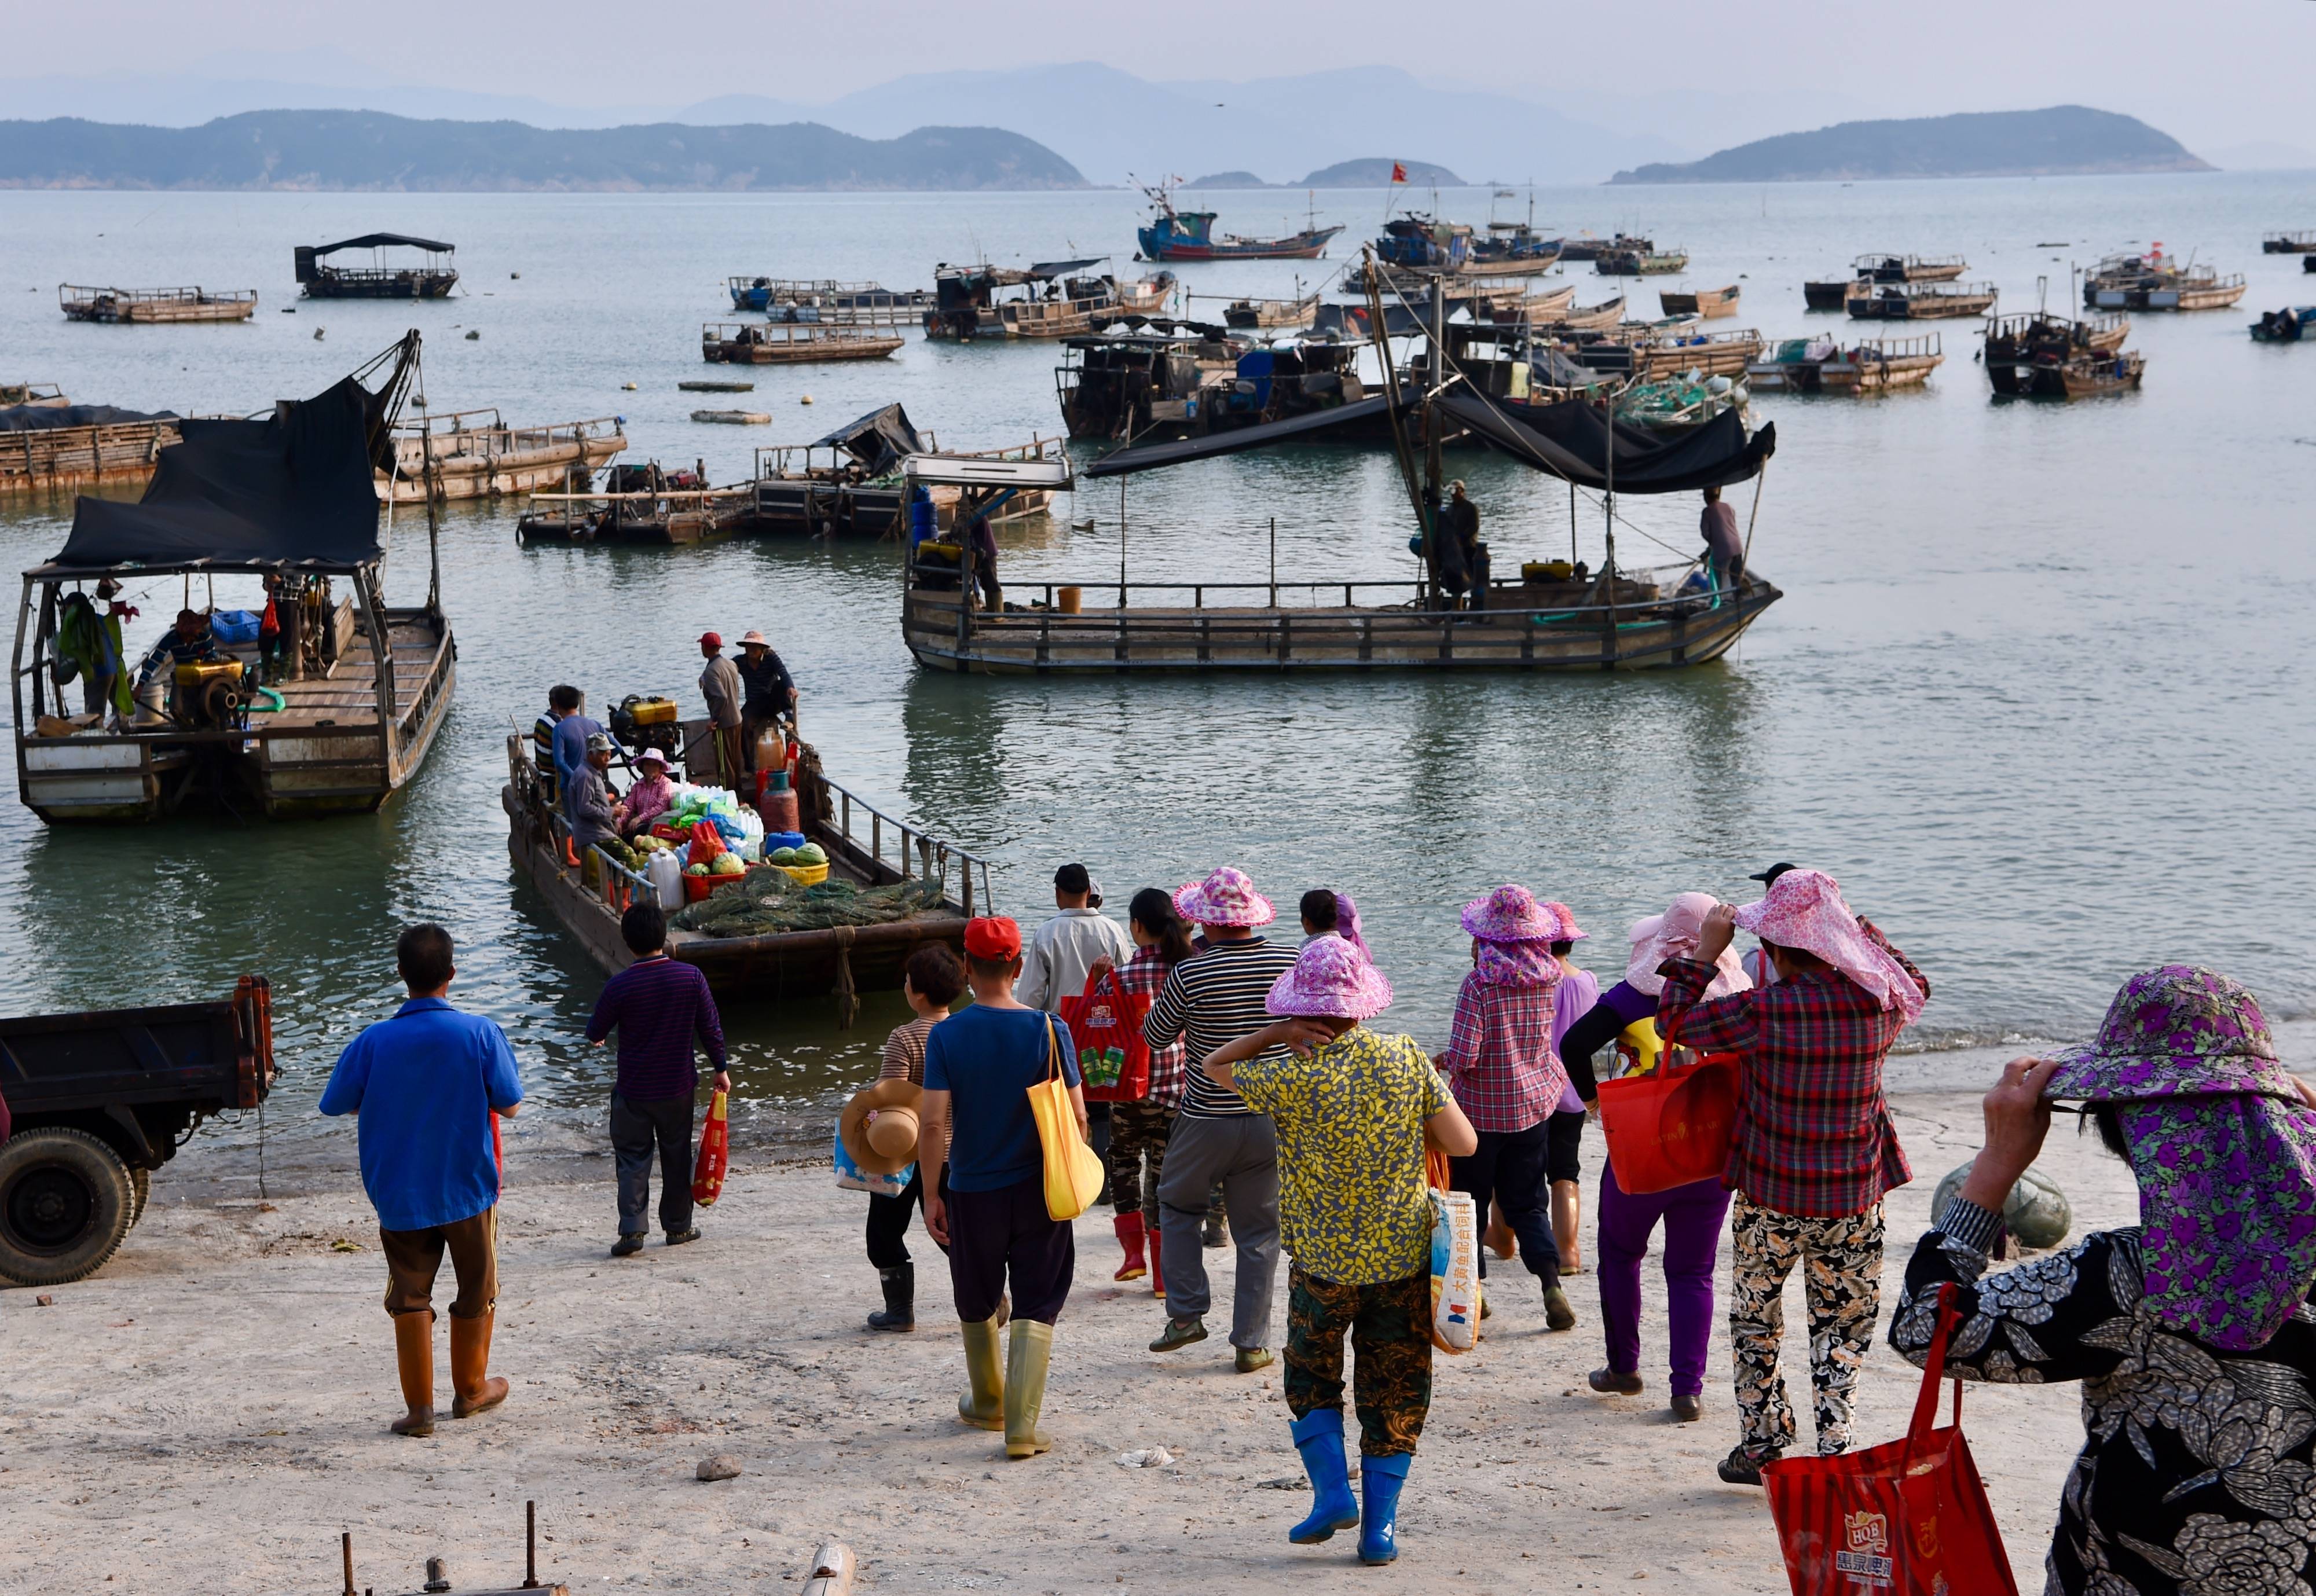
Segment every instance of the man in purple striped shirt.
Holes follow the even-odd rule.
[[[715,1068],[714,1089],[729,1091],[726,1049],[718,1015],[706,979],[697,968],[673,960],[665,953],[666,920],[657,905],[637,901],[621,918],[621,935],[637,961],[607,982],[586,1028],[588,1042],[600,1047],[615,1027],[619,1033],[617,1075],[609,1113],[617,1175],[619,1235],[610,1255],[627,1256],[641,1250],[647,1229],[650,1168],[656,1146],[663,1178],[659,1214],[669,1246],[699,1238],[691,1222],[692,1121],[697,1077],[694,1041],[707,1051]]]

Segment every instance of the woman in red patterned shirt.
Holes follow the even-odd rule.
[[[1152,1050],[1149,1095],[1139,1101],[1111,1104],[1108,1158],[1115,1229],[1126,1256],[1113,1278],[1123,1282],[1149,1276],[1156,1296],[1164,1296],[1163,1277],[1159,1268],[1160,1236],[1156,1198],[1168,1138],[1184,1088],[1187,1046],[1180,1038],[1164,1048]],[[1147,887],[1136,894],[1129,906],[1129,930],[1137,951],[1118,976],[1121,989],[1154,1000],[1173,965],[1192,955],[1189,933],[1164,891]],[[1090,965],[1090,975],[1097,977],[1115,968],[1106,959]]]

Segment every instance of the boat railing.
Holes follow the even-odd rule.
[[[513,453],[566,446],[584,448],[587,444],[623,439],[619,417],[605,417],[531,426],[503,425],[494,407],[427,418],[423,422],[398,424],[396,444],[406,470],[431,456],[438,462],[467,456]],[[487,424],[468,427],[463,418],[489,416]],[[452,421],[450,428],[435,430],[434,421]]]
[[[753,451],[754,462],[752,481],[811,478],[832,480],[845,474],[847,467],[858,466],[858,460],[837,447],[821,442],[797,444],[756,446]],[[940,453],[935,432],[924,429],[917,433],[927,453]]]
[[[136,289],[64,284],[59,286],[60,302],[69,306],[85,306],[107,299],[121,305],[205,304],[255,303],[257,290],[209,290],[197,287],[189,287]]]
[[[1863,341],[1854,346],[1850,352],[1853,359],[1884,361],[1943,354],[1939,334],[1934,332],[1916,337],[1896,338],[1877,338]]]
[[[827,821],[847,843],[881,867],[895,870],[903,881],[916,876],[944,876],[951,859],[961,864],[961,902],[967,918],[988,912],[993,903],[987,859],[930,834],[888,814],[839,783],[822,775],[818,779],[834,801]],[[859,810],[865,821],[866,842],[855,830],[855,810]],[[884,856],[887,829],[892,835],[895,856],[890,862]]]
[[[866,341],[881,332],[900,330],[904,324],[896,320],[887,323],[824,320],[813,322],[712,322],[702,324],[702,347],[711,348],[728,343],[765,346]]]
[[[1104,611],[1088,608],[1073,614],[1055,609],[1056,595],[1065,587],[1085,593],[1109,591],[1119,595],[1115,610],[1129,608],[1132,594],[1190,595],[1190,609],[1205,609],[1207,594],[1265,594],[1264,605],[1229,607],[1246,610],[1337,607],[1319,601],[1320,592],[1343,594],[1341,608],[1396,608],[1413,618],[1477,617],[1490,612],[1424,610],[1425,583],[1415,578],[1351,581],[1289,578],[1274,580],[1187,582],[1102,580],[1043,583],[1044,610],[1025,616],[1010,611],[1002,618],[1008,623],[1035,619],[1094,623]],[[1544,608],[1525,605],[1507,607],[1501,613],[1580,614],[1590,617],[1625,612],[1659,612],[1681,596],[1663,591],[1665,574],[1686,572],[1688,565],[1619,572],[1620,583],[1653,578],[1660,589],[1660,596],[1621,602]],[[1358,594],[1374,591],[1406,595],[1402,603],[1360,606]],[[1490,593],[1510,596],[1527,585],[1507,578],[1492,580]],[[1281,605],[1280,593],[1305,595],[1311,602],[1303,606]],[[1002,617],[983,616],[984,625]]]

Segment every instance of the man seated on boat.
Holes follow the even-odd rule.
[[[631,839],[647,831],[655,820],[673,808],[673,785],[667,774],[667,756],[658,749],[646,746],[637,754],[634,763],[638,775],[623,800],[614,806],[618,831],[623,838]]]
[[[799,694],[787,667],[760,630],[751,629],[740,639],[741,657],[735,662],[744,688],[743,715],[746,749],[753,766],[757,739],[763,729],[779,717],[786,716],[792,723]]]
[[[583,863],[583,877],[590,884],[600,878],[600,871],[590,850],[595,843],[618,836],[617,810],[608,775],[617,748],[607,733],[595,732],[587,738],[585,761],[568,782],[566,812],[573,831],[573,844]]]
[[[1717,587],[1733,593],[1743,582],[1743,545],[1740,537],[1733,507],[1722,501],[1720,489],[1716,486],[1703,489],[1705,503],[1701,517],[1701,530],[1706,547],[1706,558]]]
[[[136,678],[139,691],[165,668],[173,674],[178,665],[217,663],[224,659],[207,613],[188,608],[180,610],[173,628],[163,635],[141,662]]]

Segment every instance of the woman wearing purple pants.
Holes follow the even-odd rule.
[[[1604,1166],[1598,1209],[1596,1245],[1607,1364],[1587,1377],[1591,1389],[1607,1394],[1639,1394],[1641,1272],[1652,1234],[1661,1223],[1670,1336],[1670,1370],[1672,1413],[1683,1423],[1700,1419],[1704,1371],[1715,1308],[1714,1277],[1719,1238],[1731,1196],[1717,1176],[1639,1196],[1621,1190],[1611,1166]],[[1664,914],[1642,919],[1633,927],[1627,977],[1611,988],[1564,1034],[1562,1055],[1572,1086],[1590,1111],[1597,1107],[1597,1082],[1591,1063],[1593,1054],[1614,1041],[1627,1067],[1619,1073],[1647,1074],[1656,1069],[1662,1043],[1653,1023],[1664,981],[1658,966],[1693,950],[1714,900],[1708,893],[1688,893],[1676,898]],[[1724,955],[1713,989],[1716,995],[1751,984],[1733,955]]]

